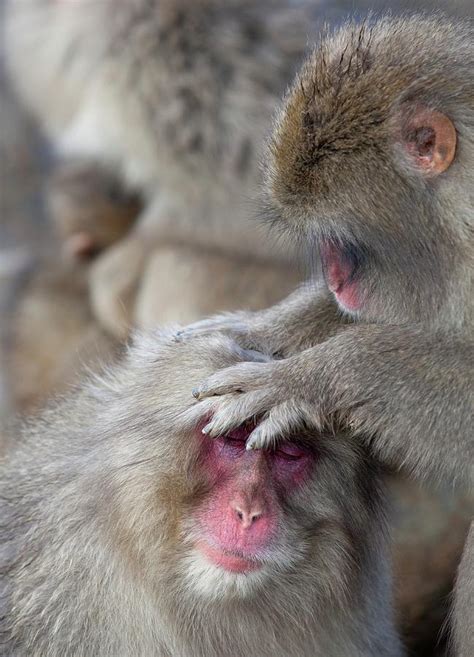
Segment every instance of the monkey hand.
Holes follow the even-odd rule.
[[[224,313],[208,318],[200,320],[189,325],[178,331],[175,335],[175,341],[181,342],[215,333],[221,333],[236,341],[240,346],[267,352],[264,326],[260,327],[263,313],[240,311],[234,312]]]
[[[206,380],[194,393],[198,399],[204,399],[211,420],[203,429],[210,436],[221,435],[251,419],[256,419],[259,423],[248,439],[248,448],[265,447],[303,428],[321,430],[328,426],[343,425],[367,443],[382,461],[438,477],[444,471],[455,474],[457,479],[472,485],[474,445],[472,438],[472,344],[462,339],[445,338],[434,332],[430,334],[419,327],[367,324],[350,327],[322,343],[287,358],[266,363],[246,362],[218,371]],[[453,451],[451,446],[455,437],[457,442]]]
[[[387,411],[394,396],[399,368],[395,343],[405,344],[407,336],[396,328],[392,331],[386,326],[351,327],[321,343],[286,358],[265,363],[245,362],[217,371],[193,391],[195,398],[207,401],[203,406],[212,417],[202,431],[213,438],[222,435],[250,420],[257,421],[257,426],[246,441],[249,449],[272,446],[280,439],[302,430],[314,429],[319,432],[328,426],[343,423],[354,431],[372,434],[387,423]]]
[[[211,437],[218,437],[243,424],[250,419],[261,419],[247,441],[247,449],[256,449],[274,445],[276,441],[303,428],[321,429],[321,407],[317,399],[316,386],[306,385],[307,367],[300,368],[300,356],[294,356],[284,360],[276,360],[264,363],[244,362],[222,370],[211,376],[192,393],[199,400],[216,397],[215,401],[208,399],[206,410],[211,409],[212,420],[203,428],[203,432]]]
[[[122,339],[126,338],[132,323],[135,295],[145,262],[147,252],[146,247],[140,239],[135,237],[128,237],[106,251],[92,266],[90,277],[90,292],[92,308],[97,318],[105,329],[117,338]]]

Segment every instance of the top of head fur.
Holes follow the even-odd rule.
[[[393,135],[393,116],[400,104],[411,99],[421,99],[430,107],[443,110],[458,120],[474,121],[473,115],[457,117],[462,100],[472,97],[472,84],[465,83],[473,78],[474,53],[472,46],[472,31],[470,25],[453,23],[446,18],[417,16],[408,18],[386,18],[376,21],[371,18],[361,24],[349,22],[333,35],[327,34],[309,57],[288,93],[282,109],[277,117],[274,133],[269,145],[267,184],[272,199],[288,219],[292,209],[309,210],[314,208],[314,202],[331,205],[329,181],[333,180],[341,161],[349,156],[369,165],[371,153],[378,157],[381,143],[388,142]],[[451,80],[448,88],[445,83],[447,76]]]
[[[269,218],[279,232],[295,235],[315,252],[329,242],[356,266],[358,299],[350,299],[362,318],[380,321],[422,321],[470,326],[471,318],[472,252],[474,164],[471,136],[474,125],[474,53],[471,25],[435,16],[414,16],[402,18],[369,19],[361,24],[348,23],[332,35],[327,34],[306,61],[288,93],[277,116],[268,149],[265,176]],[[390,296],[390,308],[383,300]]]

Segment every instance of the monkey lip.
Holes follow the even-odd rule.
[[[350,311],[354,311],[359,309],[361,305],[361,300],[358,291],[358,287],[355,281],[355,277],[358,267],[357,258],[354,253],[349,251],[330,242],[323,242],[321,245],[321,257],[325,279],[329,289],[335,296],[340,305]]]
[[[245,574],[260,569],[263,565],[248,558],[230,552],[222,549],[211,546],[206,541],[200,541],[196,544],[198,548],[209,561],[227,571],[240,574]]]

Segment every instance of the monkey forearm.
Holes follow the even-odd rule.
[[[381,458],[407,468],[421,476],[445,476],[474,484],[474,399],[472,381],[474,366],[474,345],[460,339],[446,338],[435,335],[427,336],[423,331],[400,327],[369,326],[353,328],[329,341],[313,354],[307,353],[305,359],[310,373],[312,357],[318,359],[321,351],[326,355],[321,361],[325,366],[321,380],[321,391],[326,409],[339,409],[343,418],[347,417],[352,427],[371,437],[372,446]]]
[[[303,285],[289,297],[275,306],[255,315],[255,324],[263,342],[267,341],[272,346],[272,350],[286,357],[300,352],[324,341],[338,333],[341,329],[349,325],[352,321],[341,313],[334,301],[327,291],[325,287],[316,283],[308,282]]]
[[[306,424],[320,426],[334,418],[362,436],[368,436],[374,450],[382,460],[410,469],[419,476],[444,476],[474,484],[474,461],[472,373],[474,369],[474,346],[460,339],[429,335],[421,329],[396,326],[366,325],[349,327],[322,343],[284,360],[267,363],[244,363],[216,373],[194,393],[198,398],[231,394],[215,402],[213,419],[204,431],[217,436],[251,417],[262,416],[262,420],[249,439],[248,447],[263,447]]]
[[[252,312],[241,311],[212,317],[198,322],[179,332],[178,339],[183,340],[218,331],[231,336],[243,346],[257,349],[267,353],[285,357],[298,353],[329,338],[351,323],[350,319],[343,316],[325,288],[315,283],[306,283],[288,297],[278,304],[262,311]]]

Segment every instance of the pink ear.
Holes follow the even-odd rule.
[[[436,110],[430,109],[421,105],[412,105],[405,107],[402,113],[401,138],[406,151],[413,160],[415,165],[427,176],[434,177],[447,170],[453,161],[456,152],[457,136],[453,122],[444,114]]]

